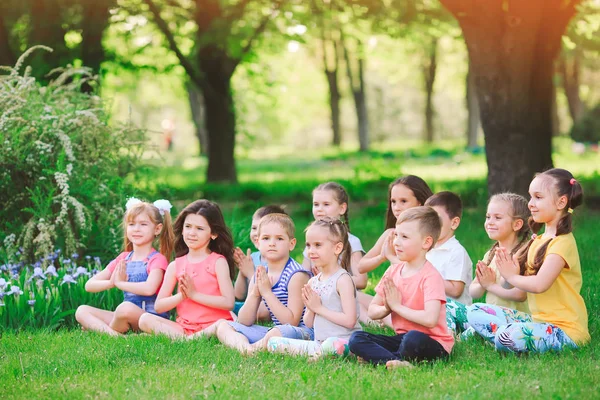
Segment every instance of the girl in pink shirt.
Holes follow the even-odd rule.
[[[175,322],[147,313],[140,318],[140,329],[149,333],[165,334],[172,337],[189,337],[221,319],[232,320],[231,311],[235,302],[232,280],[235,265],[233,257],[234,249],[232,236],[224,221],[220,208],[217,204],[207,200],[197,200],[186,207],[179,215],[174,223],[176,260],[169,265],[154,308],[160,313],[176,308],[178,317]],[[177,294],[173,295],[174,287],[178,286]]]
[[[390,314],[396,336],[378,335],[360,331],[353,334],[350,339],[349,346],[351,352],[374,365],[385,363],[388,368],[411,365],[409,361],[415,362],[447,358],[454,344],[454,339],[447,326],[445,304],[446,298],[443,279],[439,273],[425,258],[427,251],[433,247],[441,231],[441,221],[433,208],[421,206],[406,210],[399,216],[394,235],[394,251],[401,263],[390,266],[375,290],[377,294],[368,308],[369,318],[380,319]]]

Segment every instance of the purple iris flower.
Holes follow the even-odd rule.
[[[45,275],[53,275],[54,277],[58,277],[58,275],[56,269],[53,265],[50,265],[46,270]]]
[[[6,295],[22,295],[23,293],[23,292],[19,287],[15,285],[11,285],[10,289],[7,293],[6,291]]]
[[[65,274],[62,281],[61,285],[67,283],[77,283],[77,282],[73,277],[72,275],[66,274]]]

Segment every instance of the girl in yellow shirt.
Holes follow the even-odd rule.
[[[531,321],[513,317],[512,311],[491,305],[479,308],[473,328],[483,336],[493,340],[498,350],[517,352],[540,352],[578,346],[589,342],[588,317],[584,301],[580,294],[582,282],[580,261],[575,240],[572,231],[572,214],[574,209],[582,203],[583,191],[581,186],[569,171],[555,168],[537,175],[530,184],[529,191],[531,198],[528,205],[532,215],[529,224],[533,232],[537,233],[544,227],[544,233],[533,237],[517,256],[511,257],[505,247],[499,247],[496,252],[496,266],[503,278],[514,287],[526,292],[531,315]]]

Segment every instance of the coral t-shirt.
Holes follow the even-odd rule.
[[[454,346],[454,339],[448,328],[446,321],[446,298],[444,286],[444,280],[441,275],[429,261],[426,261],[423,267],[415,274],[409,277],[403,278],[401,272],[405,265],[405,263],[396,264],[389,267],[382,279],[375,289],[377,294],[384,296],[383,288],[380,283],[386,278],[391,278],[401,296],[401,304],[406,307],[416,310],[424,310],[425,303],[432,300],[437,300],[441,301],[438,322],[433,328],[429,328],[406,319],[393,312],[391,315],[393,328],[397,334],[402,334],[412,330],[416,330],[426,334],[441,344],[449,354]]]

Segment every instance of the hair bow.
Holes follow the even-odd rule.
[[[169,200],[161,199],[160,200],[156,200],[153,204],[159,211],[161,215],[165,216],[165,213],[170,213],[171,207],[172,209],[172,205]]]
[[[142,203],[143,202],[139,199],[134,197],[132,197],[128,199],[125,206],[127,211],[128,211],[133,207],[138,204]]]

